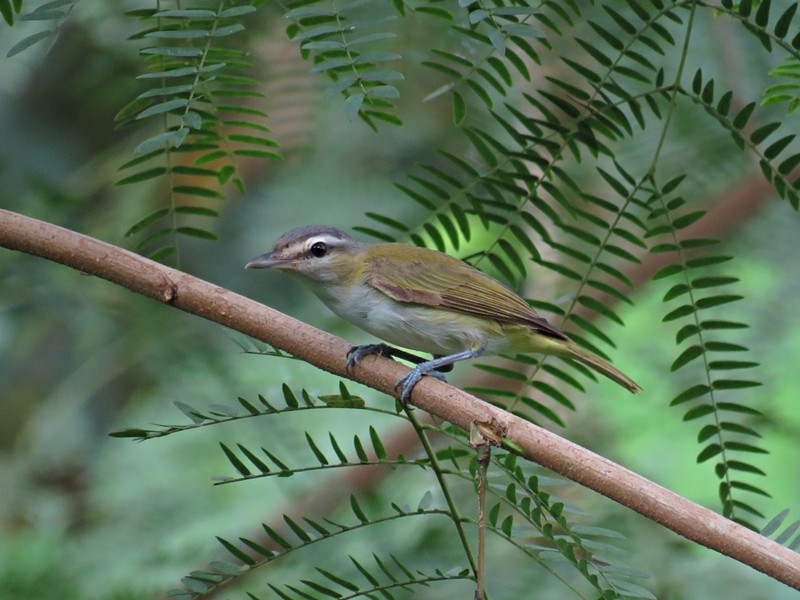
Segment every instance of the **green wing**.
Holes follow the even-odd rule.
[[[365,275],[366,282],[383,293],[398,301],[448,309],[507,323],[524,324],[547,336],[567,340],[567,336],[538,315],[521,297],[499,282],[464,262],[433,250],[401,244],[382,244],[368,248],[368,265]],[[401,252],[404,257],[402,264],[396,258]]]

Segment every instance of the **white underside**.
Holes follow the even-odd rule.
[[[494,335],[484,319],[446,310],[395,301],[379,291],[366,285],[351,286],[349,290],[344,288],[328,289],[312,284],[312,290],[334,313],[344,320],[393,345],[439,355],[447,355],[467,350],[482,349],[490,353],[499,353],[507,350],[505,336]]]

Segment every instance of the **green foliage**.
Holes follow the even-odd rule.
[[[467,259],[479,266],[486,258],[491,268],[513,285],[526,276],[525,262],[532,260],[570,282],[571,300],[566,308],[540,302],[535,305],[561,317],[577,341],[602,355],[602,346],[613,346],[612,337],[577,310],[623,324],[612,304],[631,302],[623,290],[632,288],[625,266],[638,263],[644,250],[678,257],[654,278],[681,277],[664,297],[664,303],[682,302],[677,307],[669,306],[664,322],[685,321],[677,337],[679,352],[670,369],[675,372],[692,364],[703,365],[703,383],[693,383],[672,401],[673,405],[693,402],[684,419],[701,423],[699,462],[716,458],[723,514],[752,527],[750,517],[763,515],[740,495],[768,493],[740,477],[764,474],[747,458],[764,452],[753,424],[740,422],[760,415],[741,394],[760,383],[739,373],[757,366],[743,345],[715,338],[719,333],[741,329],[745,325],[719,317],[719,311],[741,297],[724,289],[738,280],[716,267],[727,260],[726,256],[694,255],[715,244],[714,240],[684,238],[679,234],[706,214],[700,207],[686,209],[687,200],[670,196],[685,178],[679,175],[660,184],[656,151],[651,168],[637,177],[615,159],[610,169],[603,159],[616,157],[614,147],[641,130],[662,126],[662,139],[681,95],[692,99],[728,131],[739,148],[757,154],[763,175],[796,210],[798,206],[798,180],[794,170],[800,160],[785,122],[774,121],[752,129],[749,125],[756,106],[754,102],[732,113],[732,91],[717,95],[714,81],[698,71],[689,79],[680,68],[669,84],[657,60],[674,52],[679,44],[672,32],[678,24],[689,39],[696,10],[678,2],[657,3],[650,9],[633,0],[624,12],[610,5],[602,6],[608,18],[586,20],[597,37],[576,40],[584,55],[559,57],[579,79],[547,77],[553,87],[540,87],[509,102],[514,80],[502,74],[514,72],[529,80],[529,72],[519,68],[520,54],[507,50],[515,46],[536,63],[549,48],[548,38],[536,33],[519,40],[477,3],[470,3],[469,26],[453,25],[476,58],[469,60],[445,49],[434,50],[437,60],[426,63],[450,79],[434,95],[453,94],[453,121],[462,128],[468,150],[459,154],[442,151],[439,163],[427,165],[398,187],[427,214],[420,225],[398,224],[382,215],[366,214],[383,228],[362,227],[358,229],[381,239],[401,237],[442,250],[469,242],[478,226],[490,240]],[[525,378],[517,369],[482,368],[513,382],[516,390],[472,388],[508,409],[563,424],[553,406],[574,408],[569,398],[549,384],[535,380],[538,368]],[[770,3],[763,1],[752,15],[743,4],[725,9],[768,49],[781,48],[794,60],[799,46],[791,25],[796,5],[784,10],[770,25]],[[513,15],[518,24],[535,17],[548,36],[562,36],[562,29],[573,24],[573,15],[549,5],[521,16],[524,10]],[[569,172],[569,163],[590,161],[609,191],[604,198],[585,191]],[[469,87],[483,112],[480,127],[471,124],[460,90]],[[546,365],[549,374],[577,391],[585,389],[580,381],[560,368]],[[551,401],[551,406],[525,393],[533,388]],[[480,159],[469,163],[463,158],[469,154]]]
[[[20,14],[22,7],[22,0],[0,0],[0,13],[8,25],[13,25],[15,14]]]
[[[52,44],[64,23],[79,0],[54,0],[43,3],[33,10],[20,16],[18,21],[27,21],[40,22],[48,25],[49,27],[26,37],[15,44],[7,53],[7,57],[11,57],[42,41],[48,40]],[[22,9],[22,0],[0,0],[0,13],[9,26],[14,24],[14,15],[20,13]]]
[[[800,61],[792,57],[787,57],[782,64],[771,71],[770,75],[788,80],[783,83],[772,85],[765,90],[764,97],[762,101],[762,105],[787,103],[786,111],[790,115],[795,112],[800,106],[800,82],[796,81],[800,78]]]
[[[652,279],[672,283],[664,295],[664,323],[680,325],[670,371],[684,377],[685,387],[670,402],[684,410],[684,421],[698,426],[698,463],[713,461],[723,514],[750,527],[762,514],[748,498],[769,496],[749,479],[764,474],[754,461],[763,450],[752,393],[759,385],[747,347],[730,339],[747,326],[721,313],[740,299],[727,255],[711,252],[718,241],[693,235],[693,228],[708,212],[687,195],[685,172],[671,173],[661,165],[662,150],[676,112],[695,104],[731,137],[737,149],[757,155],[763,176],[795,210],[800,203],[795,169],[800,163],[794,134],[783,120],[763,120],[754,101],[741,105],[709,75],[687,69],[687,49],[699,14],[709,7],[677,1],[601,3],[595,11],[576,3],[435,2],[395,3],[394,15],[388,3],[301,0],[287,4],[288,34],[314,73],[327,75],[326,99],[342,96],[345,115],[360,118],[376,131],[380,122],[402,124],[396,104],[404,74],[386,67],[405,57],[388,49],[401,33],[397,18],[433,19],[447,30],[419,61],[437,80],[423,100],[431,103],[450,96],[450,117],[463,139],[459,147],[440,149],[433,160],[421,163],[397,187],[418,209],[416,223],[374,210],[364,213],[370,224],[354,228],[381,241],[403,240],[465,255],[465,259],[518,286],[527,279],[532,262],[562,280],[567,302],[530,301],[533,305],[557,316],[577,342],[602,355],[615,344],[607,325],[623,325],[619,306],[630,304],[631,272],[649,254],[669,257]],[[491,489],[496,499],[489,512],[490,530],[537,561],[545,551],[557,551],[605,597],[651,595],[630,580],[631,571],[604,568],[609,559],[593,536],[616,536],[600,529],[583,536],[566,512],[507,456],[494,463],[509,479]],[[587,389],[583,379],[594,376],[585,368],[520,355],[515,366],[479,365],[482,370],[509,382],[508,386],[472,386],[470,390],[525,418],[565,425],[559,411],[576,409],[571,395]],[[238,475],[227,482],[366,464],[416,465],[439,472],[435,453],[416,461],[387,459],[377,431],[370,428],[371,459],[365,441],[356,435],[349,459],[345,444],[329,434],[335,460],[308,433],[305,437],[313,464],[293,468],[263,447],[260,454],[242,445],[221,447]],[[757,4],[723,2],[719,12],[754,36],[766,52],[784,52],[786,61],[772,75],[795,78],[800,36],[794,35],[796,4],[778,9],[765,0]],[[125,434],[145,438],[249,416],[326,408],[304,394],[302,402],[289,396],[284,409],[239,400],[246,413],[187,411],[194,424],[155,431],[133,430]],[[347,587],[348,577],[323,573],[326,583],[303,580],[304,588],[271,588],[282,598],[300,597],[315,592],[331,596],[367,594],[382,589],[378,579],[359,569],[374,588]],[[657,138],[648,168],[627,166],[617,150],[650,130]],[[794,83],[766,88],[763,106],[787,102],[789,114],[797,107]],[[460,452],[447,455],[453,467],[438,474],[439,486],[446,486],[443,475],[465,476],[463,439],[451,433]],[[519,523],[540,533],[545,548],[517,542]],[[252,569],[258,565],[227,541],[224,546]],[[409,584],[425,574],[397,564]],[[584,186],[587,168],[601,185],[603,192]],[[545,63],[562,67],[541,77],[537,69]],[[295,530],[302,546],[312,538]],[[256,551],[268,561],[275,553]],[[679,54],[677,65],[664,60]]]
[[[277,159],[277,143],[268,136],[270,130],[264,123],[267,114],[249,103],[263,95],[254,89],[259,82],[248,74],[252,66],[246,52],[234,46],[222,45],[228,38],[244,31],[243,19],[257,10],[253,4],[240,4],[220,0],[216,9],[182,6],[167,10],[142,9],[129,12],[129,16],[143,22],[147,26],[131,38],[151,44],[139,50],[149,69],[139,79],[155,85],[141,93],[118,113],[117,120],[129,126],[153,120],[160,131],[135,146],[134,157],[119,168],[125,174],[116,185],[140,184],[166,176],[168,188],[164,205],[151,212],[128,229],[126,236],[140,236],[135,249],[161,261],[178,250],[178,235],[213,240],[217,236],[201,224],[204,219],[219,216],[214,203],[224,198],[223,188],[230,184],[244,194],[244,183],[239,173],[237,160],[242,158]]]
[[[670,197],[662,191],[650,217],[656,224],[648,231],[647,238],[666,236],[668,240],[650,247],[650,252],[677,254],[678,260],[669,264],[654,275],[654,279],[676,281],[663,297],[669,311],[662,320],[683,324],[676,335],[676,343],[682,350],[669,369],[676,372],[694,363],[701,363],[704,371],[703,382],[693,384],[672,399],[671,406],[691,404],[684,414],[684,420],[705,423],[698,434],[698,443],[703,445],[697,457],[697,462],[704,462],[716,457],[715,472],[720,481],[719,494],[725,515],[752,528],[752,524],[743,513],[763,518],[762,514],[751,505],[736,498],[745,492],[768,496],[764,490],[740,479],[742,475],[765,475],[762,471],[749,461],[749,455],[765,453],[765,449],[751,442],[762,437],[754,428],[738,421],[739,417],[751,418],[761,416],[760,412],[744,403],[735,396],[725,399],[731,392],[758,387],[761,383],[738,375],[743,371],[757,367],[759,363],[749,360],[737,360],[748,350],[745,346],[717,338],[725,333],[745,329],[748,325],[736,321],[713,318],[716,308],[742,300],[741,296],[727,291],[739,281],[734,277],[716,275],[717,266],[727,263],[732,258],[706,252],[701,256],[692,258],[694,252],[717,244],[714,240],[688,237],[680,233],[704,216],[704,211],[685,211],[686,201],[680,197]],[[674,189],[677,183],[667,187]]]
[[[381,31],[395,19],[389,3],[376,0],[367,0],[336,2],[313,0],[292,0],[284,17],[293,22],[287,29],[288,36],[298,43],[304,57],[313,63],[312,72],[326,74],[334,82],[325,89],[325,97],[330,98],[340,94],[344,97],[344,112],[350,120],[358,117],[375,130],[380,121],[398,125],[403,123],[393,112],[394,102],[401,94],[394,83],[403,80],[403,73],[388,67],[403,58],[400,54],[386,50],[388,42],[396,37],[395,32]]]
[[[786,518],[790,514],[790,509],[786,508],[774,517],[764,526],[760,532],[763,536],[774,537],[775,541],[795,551],[800,551],[800,533],[797,531],[800,530],[800,520],[795,520],[781,529],[785,522]]]
[[[416,459],[387,456],[386,446],[377,430],[370,425],[367,437],[354,436],[352,451],[330,431],[325,442],[305,432],[306,459],[295,450],[290,461],[261,446],[258,452],[238,442],[235,449],[221,442],[219,447],[237,475],[221,478],[217,485],[275,476],[283,478],[309,472],[387,465],[395,469],[412,469],[417,477],[428,477],[439,486],[438,494],[445,498],[445,507],[432,506],[432,495],[427,491],[414,508],[391,503],[391,510],[381,516],[371,516],[356,496],[349,496],[349,524],[325,516],[321,521],[304,515],[301,523],[285,513],[282,517],[285,534],[276,530],[275,525],[261,524],[267,541],[242,538],[235,542],[218,537],[220,544],[241,564],[215,560],[206,571],[194,571],[182,579],[185,589],[172,591],[171,596],[197,599],[255,570],[320,543],[351,535],[357,531],[407,519],[448,517],[455,526],[475,521],[462,515],[450,499],[460,485],[475,485],[476,459],[464,432],[448,425],[431,425],[426,432],[413,417],[409,421],[424,441],[424,454]],[[492,457],[493,481],[488,490],[492,499],[487,518],[488,531],[556,577],[569,581],[550,565],[555,554],[567,563],[603,598],[655,598],[651,593],[633,581],[648,576],[620,562],[630,555],[616,544],[625,538],[619,532],[580,523],[586,516],[568,507],[547,490],[554,482],[534,472],[527,463],[520,463],[515,454],[505,453]],[[349,555],[352,569],[337,575],[321,567],[315,568],[327,581],[321,583],[305,579],[296,585],[268,586],[281,597],[294,598],[310,589],[337,597],[359,597],[400,588],[408,590],[437,583],[474,579],[470,567],[458,567],[447,572],[436,569],[432,572],[409,566],[395,555],[404,549],[389,545],[389,560],[372,555],[377,571]],[[381,409],[364,406],[340,383],[338,396],[351,404],[319,403],[304,389],[298,395],[287,386],[282,387],[283,405],[277,407],[261,395],[255,404],[239,397],[237,407],[215,405],[204,412],[179,402],[175,404],[192,421],[184,425],[166,425],[154,430],[130,429],[111,434],[116,437],[131,437],[144,440],[188,430],[267,415],[275,418],[301,411],[340,409],[373,411],[398,418],[410,418]],[[452,444],[436,451],[427,441],[431,431],[447,436]],[[463,546],[470,564],[475,560],[467,543]],[[355,584],[360,574],[369,585]],[[324,451],[329,446],[333,455]]]
[[[731,313],[744,303],[735,260],[716,238],[696,232],[714,216],[702,198],[712,190],[716,171],[740,169],[750,157],[790,212],[800,209],[800,156],[794,119],[800,102],[800,40],[797,2],[723,0],[713,5],[682,0],[513,1],[497,0],[289,0],[260,10],[264,1],[155,2],[127,14],[140,28],[125,44],[139,50],[141,91],[117,113],[119,125],[136,130],[134,156],[124,161],[118,185],[157,197],[154,205],[143,201],[139,219],[126,227],[138,250],[160,260],[178,252],[180,238],[215,239],[208,220],[216,218],[229,192],[245,192],[240,160],[278,158],[271,122],[262,105],[259,76],[251,58],[256,40],[246,35],[256,17],[280,22],[311,78],[324,82],[320,94],[351,127],[367,125],[375,142],[408,126],[407,107],[418,104],[452,125],[457,134],[428,154],[415,147],[413,164],[397,176],[398,201],[390,206],[369,206],[356,230],[378,241],[404,241],[454,253],[522,291],[535,275],[532,306],[545,312],[581,345],[608,357],[648,262],[662,265],[646,280],[664,288],[660,314],[653,316],[647,344],[670,347],[671,357],[657,378],[676,387],[664,401],[682,412],[665,411],[665,419],[682,418],[697,441],[696,461],[707,466],[725,516],[753,528],[765,518],[758,502],[770,497],[760,460],[767,447],[759,365],[743,337],[749,324]],[[356,410],[365,424],[353,437],[304,430],[287,449],[266,434],[259,442],[220,441],[221,459],[231,470],[216,486],[282,484],[303,474],[332,478],[356,469],[387,467],[428,490],[413,508],[399,502],[371,503],[367,494],[353,494],[323,517],[288,514],[262,526],[265,537],[217,538],[230,557],[188,574],[173,597],[198,598],[329,542],[342,545],[360,532],[381,537],[384,526],[401,529],[412,521],[446,522],[443,536],[459,556],[450,564],[425,562],[404,546],[383,540],[380,551],[315,555],[298,579],[266,583],[273,597],[393,597],[395,593],[474,580],[476,557],[468,539],[478,520],[468,515],[476,474],[474,453],[463,433],[439,422],[421,426],[414,416],[374,406],[370,397],[353,395],[342,382],[334,393],[314,396],[284,383],[278,401],[267,394],[201,409],[176,401],[189,423],[117,430],[110,435],[145,440],[261,419],[270,422]],[[653,598],[641,581],[646,575],[626,564],[621,533],[597,525],[587,511],[555,497],[556,482],[510,453],[498,452],[492,457],[487,520],[491,540],[577,592],[603,598]],[[581,394],[596,389],[589,369],[559,359],[519,356],[477,368],[492,377],[467,387],[486,400],[531,421],[565,428]],[[742,51],[777,64],[755,90],[740,90],[691,54],[707,50],[699,38],[702,19],[723,21],[754,43]],[[40,20],[47,28],[19,40],[7,54],[13,56],[43,40],[53,41],[78,0],[49,1],[23,15],[21,0],[0,0],[0,11],[8,25]],[[371,418],[415,428],[422,448],[413,456],[392,455],[384,432]],[[796,551],[798,520],[784,526],[788,509],[761,530]],[[706,131],[711,145],[688,148],[672,143],[678,132],[692,129]],[[712,152],[715,172],[697,173],[692,158]],[[280,350],[244,344],[245,353],[287,358]],[[429,33],[421,47],[415,30]]]

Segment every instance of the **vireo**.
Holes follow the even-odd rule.
[[[365,244],[357,241],[341,230],[327,226],[306,226],[289,231],[278,239],[271,251],[248,262],[245,268],[275,268],[300,277],[320,300],[342,319],[391,344],[432,354],[435,358],[420,363],[395,385],[401,392],[401,400],[407,401],[414,385],[426,374],[442,378],[440,371],[458,361],[477,357],[485,353],[538,353],[576,359],[634,393],[641,388],[631,379],[597,355],[578,346],[565,334],[542,318],[519,296],[503,284],[464,262],[434,250],[398,243]],[[383,343],[353,347],[348,354],[348,371],[366,355],[376,353],[399,355]]]

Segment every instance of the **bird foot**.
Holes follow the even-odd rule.
[[[393,348],[386,344],[382,343],[375,343],[351,347],[347,354],[346,371],[351,374],[353,369],[364,357],[371,355],[378,355],[391,358],[393,355]]]
[[[395,389],[401,390],[400,399],[406,409],[410,406],[408,403],[412,389],[420,380],[424,376],[431,376],[441,381],[446,383],[446,378],[444,374],[432,367],[424,368],[433,360],[426,363],[422,363],[416,367],[406,375],[398,380],[395,385]]]
[[[441,381],[446,382],[442,369],[452,366],[456,362],[473,358],[480,356],[483,352],[484,348],[471,349],[449,355],[436,357],[431,360],[420,363],[409,373],[396,382],[395,389],[401,389],[400,399],[406,407],[413,388],[424,375],[433,376]]]
[[[396,382],[395,389],[400,391],[400,399],[404,407],[408,407],[411,391],[424,375],[431,376],[446,383],[446,379],[442,371],[450,369],[455,362],[480,356],[485,348],[471,349],[445,356],[437,356],[430,360],[424,360],[417,356],[383,343],[378,343],[351,347],[347,354],[346,370],[350,372],[366,356],[376,354],[391,358],[399,358],[417,363],[413,370]]]

